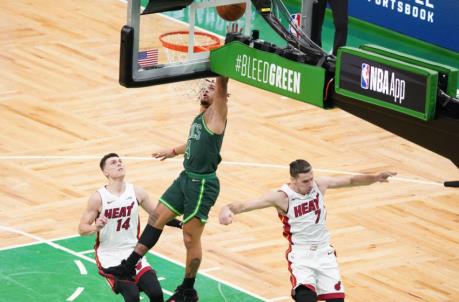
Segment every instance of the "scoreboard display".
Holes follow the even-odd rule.
[[[339,50],[338,54],[335,87],[335,91],[339,94],[361,101],[366,102],[393,110],[428,121],[434,117],[437,92],[438,73],[430,69],[414,65],[359,49],[348,47],[344,47]]]

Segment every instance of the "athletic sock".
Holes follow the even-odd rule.
[[[195,277],[191,278],[184,278],[182,285],[184,289],[191,288],[195,287],[194,286],[195,281]]]

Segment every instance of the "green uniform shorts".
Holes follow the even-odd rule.
[[[179,176],[171,185],[161,197],[160,202],[162,203],[172,211],[178,215],[184,215],[183,223],[187,223],[191,219],[195,217],[199,218],[204,224],[207,221],[209,212],[211,208],[215,203],[220,191],[220,186],[219,181],[215,173],[207,174],[198,174],[185,171],[182,171]]]

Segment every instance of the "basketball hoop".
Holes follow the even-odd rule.
[[[174,31],[160,35],[159,39],[163,47],[166,56],[169,63],[184,63],[190,60],[188,56],[190,31]],[[209,33],[196,31],[198,32],[194,32],[194,44],[192,49],[192,53],[197,54],[204,54],[204,53],[217,48],[221,46],[221,40],[216,36]],[[205,79],[198,79],[196,80],[192,80],[181,82],[177,82],[170,86],[173,92],[186,96],[193,99],[197,99],[201,90],[205,87],[206,83]]]
[[[168,59],[169,63],[175,63],[184,61],[188,55],[188,46],[190,31],[175,31],[163,34],[159,38],[165,51],[166,55]],[[216,48],[220,47],[221,43],[219,38],[213,34],[202,32],[194,32],[194,45],[192,51],[193,53],[197,53],[209,51]]]

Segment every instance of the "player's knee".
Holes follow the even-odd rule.
[[[125,302],[139,302],[140,300],[140,298],[139,293],[129,292],[125,292],[127,293],[122,294],[124,298]]]
[[[302,285],[297,288],[296,289],[293,294],[292,297],[296,302],[316,302],[317,300],[317,295],[315,292],[308,288]]]
[[[184,231],[183,234],[183,238],[184,244],[187,249],[189,249],[193,247],[195,243],[195,238],[193,238],[193,236],[190,232]]]
[[[154,292],[148,291],[144,291],[145,293],[148,297],[150,301],[151,302],[164,302],[164,299],[162,291],[160,289],[159,293],[158,291],[152,291]]]
[[[200,234],[199,234],[192,229],[188,228],[190,227],[185,226],[183,229],[183,238],[184,244],[187,249],[190,249],[195,248],[200,246]]]
[[[148,283],[144,283],[142,287],[143,292],[148,296],[151,302],[163,302],[164,300],[163,293],[161,288],[158,282],[150,282]]]
[[[138,302],[140,301],[140,297],[138,287],[133,283],[121,282],[117,281],[119,282],[116,282],[116,291],[120,293],[123,297],[125,301],[126,302]]]
[[[164,300],[163,293],[159,282],[156,274],[154,270],[149,270],[141,276],[138,283],[140,288],[149,298],[151,302],[163,302]]]

